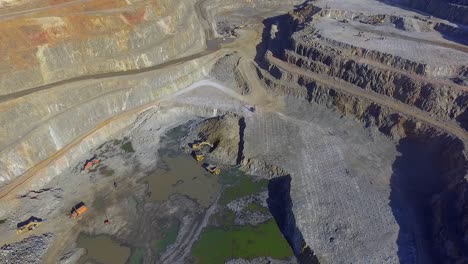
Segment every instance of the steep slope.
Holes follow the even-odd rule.
[[[265,84],[275,94],[302,98],[312,103],[322,104],[354,117],[369,127],[375,127],[399,143],[402,155],[409,161],[396,163],[391,185],[390,205],[400,228],[398,241],[403,241],[402,237],[408,237],[408,241],[399,245],[399,261],[428,263],[427,254],[437,263],[452,263],[466,260],[466,231],[462,231],[466,222],[466,193],[468,186],[466,145],[468,141],[468,86],[455,80],[466,78],[467,46],[443,39],[434,24],[452,25],[450,21],[430,20],[410,11],[405,11],[374,1],[366,1],[343,3],[336,1],[317,1],[310,5],[305,5],[290,14],[272,18],[265,21],[264,41],[259,47],[260,52],[257,56],[258,74]],[[308,234],[303,238],[319,258],[329,262],[341,262],[346,254],[319,238],[320,230],[308,231],[311,226],[310,221],[321,221],[316,219],[298,223],[299,229]],[[415,155],[426,156],[429,161],[436,162],[435,171],[419,176],[423,170],[407,169]],[[354,226],[355,237],[342,236],[337,238],[350,245],[359,241],[372,251],[374,239],[363,239],[370,234]],[[296,188],[290,192],[293,200],[308,197],[307,191]],[[413,219],[410,225],[423,227],[420,231],[404,231],[404,221],[407,217]],[[292,207],[295,217],[304,220],[305,213],[297,205]],[[366,256],[357,254],[351,261],[360,263],[366,260]],[[394,243],[390,240],[381,241],[380,247],[386,247]],[[466,36],[464,27],[458,27],[459,33]],[[415,259],[405,253],[411,252],[414,247]],[[425,215],[430,215],[429,221],[423,220]],[[393,224],[389,224],[387,231],[391,232]],[[338,214],[331,219],[340,219]],[[425,243],[426,238],[430,240],[430,244]],[[418,160],[413,165],[418,168]]]
[[[405,0],[401,1],[385,1],[388,3],[394,3],[403,6],[416,9],[429,14],[458,23],[468,25],[468,18],[466,14],[468,7],[468,2],[461,0],[451,0],[447,1],[437,0],[432,0],[426,1],[420,0],[412,1]]]
[[[146,183],[136,182],[155,165],[162,135],[167,128],[190,120],[234,113],[235,118],[221,126],[215,122],[203,132],[214,141],[222,141],[211,157],[221,164],[235,164],[252,173],[269,177],[269,208],[300,263],[462,263],[468,259],[467,209],[468,73],[468,32],[463,23],[464,1],[431,1],[428,7],[421,1],[393,3],[371,0],[320,0],[312,1],[222,0],[88,0],[8,0],[0,2],[0,54],[5,55],[0,66],[0,230],[4,235],[1,242],[12,245],[1,249],[16,257],[16,251],[37,240],[15,235],[16,224],[33,214],[48,218],[48,222],[30,234],[37,235],[51,233],[50,240],[32,249],[33,262],[78,259],[82,251],[74,249],[74,240],[80,231],[128,237],[139,229],[128,223],[137,223],[133,190],[141,197],[148,196]],[[69,221],[69,208],[81,199],[96,209],[102,205],[92,203],[105,194],[111,200],[119,196],[119,203],[107,204],[115,218],[109,226],[102,222],[103,212],[93,211],[85,221]],[[94,155],[102,155],[106,168],[92,173],[81,173],[82,162]],[[196,218],[185,222],[191,243],[196,240]],[[160,225],[149,210],[148,229]],[[402,6],[407,5],[449,20],[432,17]],[[111,146],[118,154],[112,158],[100,146]],[[132,140],[131,154],[117,144]],[[171,252],[171,259],[180,257],[178,250]],[[174,204],[163,210],[170,212],[178,205]],[[121,140],[113,137],[124,134]]]
[[[195,1],[165,1],[151,2],[139,1],[132,4],[125,1],[89,1],[84,3],[72,3],[33,9],[26,6],[24,12],[1,9],[6,13],[0,19],[2,38],[0,49],[5,56],[0,72],[1,87],[0,92],[0,120],[4,124],[0,130],[0,144],[2,160],[0,164],[0,182],[4,185],[40,162],[46,159],[105,120],[127,110],[144,105],[179,88],[178,83],[185,86],[200,78],[203,69],[193,67],[199,64],[198,58],[208,63],[212,58],[203,58],[206,39],[194,8]],[[151,72],[173,66],[171,71],[162,71],[155,76]],[[195,60],[177,68],[183,61]]]
[[[1,95],[3,96],[42,85],[85,75],[129,70],[147,67],[200,52],[205,46],[204,33],[194,9],[194,1],[138,1],[134,2],[106,0],[102,1],[71,2],[66,5],[55,5],[34,9],[26,7],[22,13],[3,8],[4,15],[0,17],[2,39],[0,49],[6,58],[0,67]]]

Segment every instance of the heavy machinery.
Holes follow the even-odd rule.
[[[222,170],[218,167],[213,165],[207,164],[205,164],[204,168],[209,172],[212,174],[217,175],[219,175],[221,171]]]
[[[85,213],[88,209],[87,208],[83,202],[80,202],[72,208],[71,213],[71,218],[76,218],[81,215]]]
[[[197,150],[193,152],[193,154],[194,158],[198,161],[203,161],[205,157],[204,158],[204,154],[201,151]]]
[[[202,149],[204,146],[208,146],[212,149],[214,145],[208,142],[204,141],[195,141],[194,143],[190,144],[191,149],[192,147],[193,152],[192,154],[197,161],[203,161],[205,157],[202,151]]]
[[[82,172],[86,172],[87,171],[91,168],[95,166],[100,163],[100,160],[96,158],[92,157],[94,158],[90,158],[92,159],[86,161],[82,169]]]
[[[31,231],[33,230],[43,222],[43,219],[32,216],[29,219],[23,222],[18,223],[17,226],[17,234],[21,234],[27,231]]]
[[[200,149],[204,146],[208,146],[212,148],[213,146],[214,145],[210,143],[205,141],[203,141],[201,142],[195,143],[195,142],[191,144],[191,148],[194,150],[196,150]]]

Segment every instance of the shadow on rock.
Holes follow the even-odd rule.
[[[419,140],[408,138],[400,140],[397,149],[400,153],[393,164],[392,169],[390,203],[394,216],[400,228],[397,243],[400,263],[439,263],[438,258],[442,249],[434,244],[435,237],[434,230],[438,228],[434,221],[441,216],[435,215],[432,205],[435,196],[445,190],[450,183],[460,175],[453,175],[454,168],[461,165],[453,162],[456,150],[463,146],[459,141],[446,137],[441,136],[425,140]]]
[[[434,16],[439,18],[448,20],[457,26],[453,26],[445,23],[435,23],[434,30],[438,31],[444,39],[464,45],[468,45],[468,31],[465,26],[468,22],[468,17],[466,14],[466,10],[467,6],[457,5],[457,0],[419,0],[403,1],[379,0],[377,1],[406,10],[420,14],[422,16]]]
[[[267,51],[272,52],[273,56],[279,58],[284,58],[284,52],[291,44],[290,37],[295,29],[295,25],[291,18],[289,14],[285,14],[273,17],[263,20],[264,30],[263,28],[262,38],[261,42],[257,45],[256,50],[256,54],[255,61],[259,67],[264,69],[268,69],[268,65],[265,64],[265,60],[263,59]]]
[[[278,177],[269,181],[268,187],[269,197],[267,200],[268,206],[270,211],[277,223],[281,232],[288,242],[297,258],[299,263],[310,264],[318,264],[319,262],[313,251],[306,244],[300,231],[297,227],[295,217],[292,208],[293,205],[290,194],[291,186],[291,176],[288,175],[284,176]]]
[[[456,120],[461,127],[466,131],[468,132],[468,109],[465,109],[463,113],[456,117]],[[464,101],[465,99],[467,103],[468,101],[468,94],[465,98],[464,96]],[[463,99],[462,97],[461,99]]]

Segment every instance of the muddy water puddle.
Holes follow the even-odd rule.
[[[236,219],[269,215],[268,208],[252,203],[235,212],[226,206],[230,202],[266,191],[268,181],[264,180],[254,180],[236,168],[224,168],[221,174],[216,176],[209,173],[190,155],[181,150],[180,139],[188,133],[187,126],[181,126],[171,130],[161,138],[162,148],[158,150],[159,157],[154,170],[138,181],[146,186],[145,191],[141,191],[138,199],[147,205],[153,204],[154,208],[165,208],[161,211],[148,212],[136,205],[137,212],[135,222],[128,228],[135,228],[136,233],[126,237],[119,237],[125,246],[110,236],[81,234],[77,242],[79,248],[86,248],[87,254],[77,263],[147,263],[158,263],[159,258],[163,257],[165,252],[176,254],[187,252],[189,260],[195,260],[199,263],[221,263],[232,258],[271,256],[278,258],[286,258],[291,255],[291,251],[271,217],[266,217],[267,221],[253,226],[235,224]],[[217,215],[208,215],[208,221],[201,231],[201,237],[192,237],[191,225],[199,225],[198,219],[184,226],[185,215],[174,213],[179,207],[195,219],[215,202],[219,208]],[[172,248],[180,235],[186,241],[194,239],[194,248],[184,248],[184,243]],[[93,208],[103,210],[107,205],[95,202]],[[225,252],[213,259],[213,249]],[[183,207],[190,200],[195,201],[189,210]],[[175,193],[184,197],[171,197]],[[170,201],[184,203],[172,205]],[[105,201],[105,195],[99,202]],[[205,150],[208,159],[210,154]],[[173,206],[166,210],[167,205]],[[232,245],[239,245],[233,249]],[[270,251],[274,248],[275,254]]]
[[[216,196],[220,189],[220,185],[218,181],[218,177],[210,174],[203,169],[200,164],[195,161],[190,155],[181,153],[177,155],[171,155],[163,156],[160,168],[151,175],[142,179],[148,183],[150,192],[150,198],[154,201],[163,201],[168,199],[170,195],[175,193],[187,196],[195,200],[204,207],[207,207],[214,202]]]
[[[78,263],[82,264],[87,263],[114,264],[122,264],[126,263],[130,255],[130,248],[120,245],[120,243],[116,241],[109,236],[106,235],[92,236],[84,234],[81,234],[78,239],[77,243],[79,248],[83,248],[86,249],[87,253],[86,255],[82,257]]]
[[[150,200],[160,202],[167,200],[173,194],[179,194],[184,195],[196,201],[203,207],[208,207],[214,202],[216,197],[219,193],[221,188],[219,181],[219,177],[209,173],[202,167],[202,163],[198,162],[190,155],[180,150],[179,140],[188,133],[187,126],[181,126],[170,130],[161,140],[166,144],[159,151],[159,159],[156,170],[148,176],[140,180],[148,184],[150,195]]]

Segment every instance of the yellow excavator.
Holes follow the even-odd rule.
[[[28,231],[32,231],[33,230],[43,222],[43,219],[32,216],[29,219],[23,222],[17,224],[17,234],[21,234]]]
[[[197,143],[193,143],[192,142],[191,147],[193,150],[198,150],[202,148],[204,146],[208,146],[212,148],[213,146],[214,145],[208,142],[204,141],[202,142]]]
[[[203,142],[195,142],[190,145],[193,151],[193,153],[192,154],[197,161],[202,161],[205,159],[204,155],[201,150],[205,146],[209,146],[211,149],[213,146],[214,145],[210,143],[205,141],[201,141]]]
[[[200,162],[203,161],[205,157],[204,158],[204,154],[201,151],[197,150],[193,152],[193,156],[194,156],[196,160]]]

